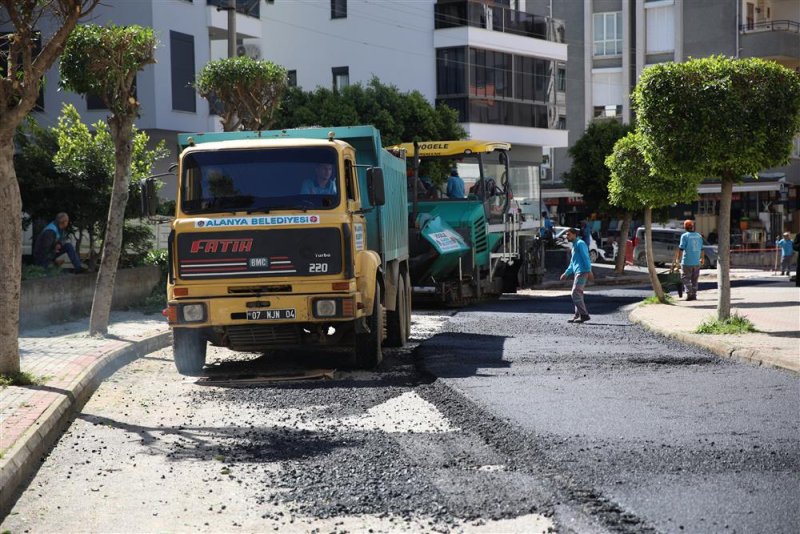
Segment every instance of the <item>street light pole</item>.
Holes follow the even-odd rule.
[[[227,15],[228,13],[228,57],[231,58],[236,57],[236,51],[237,47],[236,38],[236,0],[228,0]]]

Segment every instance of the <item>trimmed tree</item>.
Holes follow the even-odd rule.
[[[68,178],[68,184],[76,191],[73,196],[80,197],[75,207],[70,204],[70,213],[78,228],[86,230],[90,244],[91,263],[94,259],[95,245],[98,236],[104,233],[108,212],[115,168],[115,146],[107,123],[99,121],[89,126],[83,123],[77,109],[70,104],[65,104],[57,125],[53,130],[57,136],[57,149],[54,156],[50,155],[57,170]],[[125,211],[125,218],[139,217],[139,182],[151,174],[155,161],[169,155],[164,140],[159,141],[152,149],[148,148],[150,137],[146,132],[138,131],[134,126],[131,156],[131,180],[129,186],[129,195]],[[121,250],[125,249],[124,239]]]
[[[245,56],[215,60],[207,63],[198,74],[195,86],[200,95],[208,100],[211,105],[217,104],[222,108],[218,110],[224,131],[234,131],[240,129],[257,131],[267,129],[271,127],[287,86],[287,72],[285,68],[266,60],[258,60]]]
[[[0,48],[0,204],[3,208],[0,212],[0,285],[0,374],[17,374],[20,369],[18,342],[21,281],[21,243],[22,239],[21,216],[21,197],[13,160],[15,132],[26,116],[33,108],[41,90],[43,77],[61,52],[67,38],[79,20],[91,12],[100,0],[0,0],[0,20],[10,23],[10,31],[1,37],[4,46]],[[54,30],[50,33],[40,33],[39,26],[42,19],[50,21]]]
[[[89,334],[107,334],[115,276],[121,251],[124,214],[128,199],[131,176],[132,146],[134,134],[133,125],[140,106],[133,92],[137,73],[147,65],[155,62],[154,54],[156,42],[152,29],[133,25],[125,27],[115,26],[84,25],[77,28],[68,40],[61,62],[61,86],[67,89],[84,95],[93,94],[99,96],[111,113],[108,122],[115,149],[114,177],[103,245],[103,252],[94,295],[90,320]]]
[[[745,175],[757,176],[759,170],[785,164],[789,159],[793,138],[800,129],[800,75],[775,63],[751,58],[738,60],[717,56],[681,63],[663,63],[645,69],[633,93],[644,158],[658,175],[690,175],[701,178],[721,178],[722,188],[718,226],[719,246],[718,275],[718,320],[730,318],[730,211],[733,185]]]
[[[653,291],[660,302],[666,302],[666,297],[657,275],[654,261],[652,239],[652,215],[653,209],[667,206],[677,202],[693,201],[696,196],[697,181],[674,176],[668,177],[655,174],[643,155],[641,135],[636,132],[631,132],[615,144],[612,152],[606,159],[606,164],[610,171],[610,180],[608,184],[608,198],[610,203],[623,209],[632,210],[644,208],[645,236],[645,246],[648,271]]]
[[[582,195],[586,207],[593,212],[614,213],[623,219],[618,238],[618,250],[615,268],[616,273],[624,273],[626,243],[631,220],[631,214],[627,207],[622,208],[609,203],[609,194],[608,185],[611,173],[605,163],[606,159],[612,152],[616,142],[630,132],[633,128],[614,119],[602,119],[591,122],[583,135],[568,151],[573,161],[570,171],[564,174],[564,180],[569,189]],[[634,205],[631,209],[638,212],[642,207]]]
[[[446,106],[432,106],[419,91],[401,92],[396,86],[383,84],[375,76],[365,85],[356,83],[335,92],[324,88],[318,88],[314,91],[306,92],[298,88],[291,88],[287,93],[275,123],[274,128],[295,128],[309,126],[350,126],[362,124],[373,124],[381,133],[382,143],[386,146],[416,140],[462,139],[467,135],[458,122],[457,112]]]

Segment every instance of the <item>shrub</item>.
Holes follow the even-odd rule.
[[[759,332],[748,318],[735,313],[725,320],[720,320],[715,318],[711,318],[700,325],[694,332],[704,334],[740,334],[752,332]]]
[[[54,265],[44,268],[37,265],[23,265],[22,270],[22,275],[21,279],[24,280],[38,279],[56,276],[60,275],[62,272],[61,268]]]

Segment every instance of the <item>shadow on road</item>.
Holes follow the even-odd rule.
[[[503,352],[506,336],[449,332],[437,334],[419,346],[415,352],[416,357],[423,362],[427,371],[440,378],[448,378],[474,376],[481,376],[477,369],[498,368],[509,368],[511,363],[503,359]]]
[[[328,433],[281,427],[270,428],[233,426],[225,427],[164,426],[154,427],[132,424],[97,415],[80,414],[77,418],[95,425],[101,425],[122,430],[139,439],[142,446],[149,447],[150,452],[160,452],[171,461],[200,460],[230,463],[238,462],[261,463],[306,459],[329,454],[335,449],[341,447],[359,447],[358,440],[351,436],[344,439]]]

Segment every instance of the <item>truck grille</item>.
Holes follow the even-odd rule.
[[[279,346],[296,345],[300,343],[300,329],[298,325],[236,325],[227,327],[227,336],[231,347],[236,350],[249,351],[258,351],[268,347]]]

